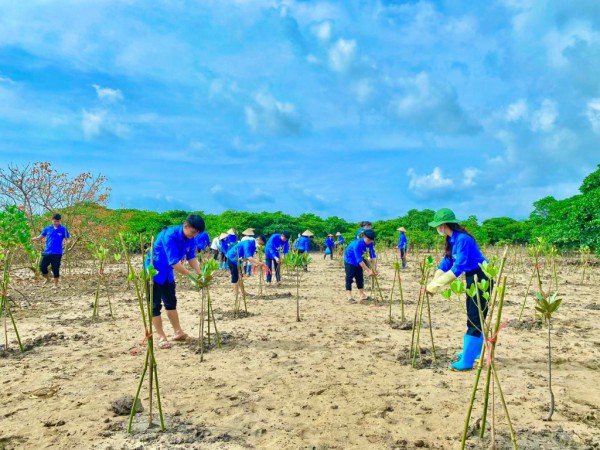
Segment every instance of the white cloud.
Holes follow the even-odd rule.
[[[552,131],[554,128],[555,122],[558,116],[558,111],[556,102],[548,99],[545,99],[542,103],[540,108],[534,112],[531,123],[531,127],[532,131],[540,131],[545,132]]]
[[[7,77],[0,76],[0,83],[15,84],[16,84],[13,80]]]
[[[509,105],[507,109],[505,117],[507,121],[511,122],[515,122],[520,120],[526,118],[528,111],[527,102],[522,99],[518,101]]]
[[[82,129],[86,139],[92,139],[99,136],[104,133],[111,134],[120,138],[124,138],[128,135],[130,130],[128,126],[115,120],[115,119],[109,116],[107,111],[103,110],[91,112],[83,110],[82,115]]]
[[[279,101],[269,93],[262,92],[255,95],[254,99],[255,105],[245,107],[246,122],[249,128],[254,132],[264,132],[284,134],[295,134],[300,131],[301,125],[295,107],[292,103]]]
[[[424,194],[428,192],[445,189],[450,187],[454,184],[452,180],[443,176],[442,171],[439,167],[435,167],[431,174],[423,175],[417,175],[414,169],[410,168],[407,173],[410,177],[409,190],[413,191],[418,194]]]
[[[600,135],[600,98],[594,98],[587,103],[586,116],[591,125],[594,132]]]
[[[460,106],[456,92],[451,85],[439,82],[432,81],[427,73],[421,72],[413,78],[404,78],[399,80],[400,96],[392,100],[392,106],[399,117],[406,122],[414,126],[418,126],[431,131],[446,134],[474,134],[480,130],[480,126],[473,121]]]
[[[332,25],[330,21],[325,21],[315,25],[311,29],[312,33],[322,42],[327,42],[330,40],[332,33]]]
[[[96,84],[91,85],[96,91],[99,100],[108,102],[109,103],[114,103],[123,100],[122,92],[118,89],[104,88]]]
[[[345,72],[350,68],[356,57],[357,45],[355,40],[350,40],[340,39],[330,48],[329,55],[329,64],[331,69],[337,72]]]
[[[463,172],[463,185],[466,187],[471,187],[475,185],[474,179],[480,171],[478,169],[474,168],[465,168]]]
[[[83,110],[83,114],[82,123],[82,128],[85,136],[88,140],[97,136],[101,133],[102,127],[106,116],[105,112],[94,113]]]
[[[319,61],[319,59],[315,56],[312,54],[308,54],[306,57],[306,61],[310,64],[317,64]]]

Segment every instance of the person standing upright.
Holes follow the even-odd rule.
[[[70,235],[68,229],[61,224],[62,217],[57,213],[52,216],[52,224],[44,228],[39,236],[32,238],[32,241],[40,241],[45,238],[46,239],[45,248],[42,254],[42,258],[39,267],[42,274],[45,279],[45,283],[50,283],[48,266],[51,266],[53,277],[53,288],[57,290],[60,276],[60,267],[63,254],[63,243],[65,239],[69,239]]]
[[[403,227],[401,227],[396,230],[399,232],[399,239],[397,247],[399,256],[402,262],[402,268],[406,268],[406,252],[408,247],[408,243],[406,235],[406,229]]]

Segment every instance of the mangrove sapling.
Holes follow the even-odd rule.
[[[591,251],[590,252],[590,247],[586,245],[582,245],[584,246],[580,246],[579,250],[578,250],[580,255],[581,261],[582,272],[580,284],[583,284],[585,277],[585,273]]]
[[[96,320],[98,317],[98,312],[100,289],[101,282],[104,284],[107,296],[111,319],[114,318],[110,296],[110,291],[104,271],[109,249],[101,245],[90,244],[90,248],[91,252],[98,265],[97,278],[97,282],[94,305],[93,309],[92,320]]]
[[[261,263],[258,267],[254,266],[251,270],[255,273],[257,269],[259,272],[259,297],[263,297],[263,289],[265,282],[265,278],[264,269]],[[264,246],[258,245],[256,250],[257,254],[257,258],[262,264],[265,260],[265,251]]]
[[[299,303],[299,290],[302,273],[304,272],[304,268],[308,266],[312,259],[308,253],[288,252],[281,260],[284,266],[290,269],[294,275],[296,283],[296,321],[301,322]]]
[[[389,323],[392,323],[392,310],[393,294],[395,285],[397,279],[398,285],[401,308],[401,322],[404,323],[405,319],[404,303],[403,296],[402,283],[400,274],[402,262],[397,260],[392,263],[394,270],[394,278],[390,294],[389,303],[389,317],[388,319]]]
[[[489,287],[489,283],[478,282],[476,277],[476,283],[471,286],[467,291],[467,295],[473,298],[476,296],[478,309],[483,330],[481,331],[485,338],[477,365],[477,370],[465,421],[461,443],[461,450],[465,448],[471,414],[483,366],[484,355],[487,355],[485,359],[488,366],[488,371],[493,375],[494,387],[498,389],[499,396],[504,410],[509,427],[513,449],[517,449],[516,437],[500,383],[494,360],[496,342],[497,344],[498,335],[504,324],[501,325],[501,320],[505,294],[506,290],[506,275],[502,279],[502,285],[496,289],[499,293],[498,310],[493,335],[483,319],[483,313],[481,307],[481,300],[479,291]],[[484,414],[481,423],[482,429],[485,429],[486,422],[485,421],[487,407],[489,399],[489,389],[484,392]],[[483,430],[479,435],[483,438]]]
[[[245,290],[244,281],[243,262],[240,257],[237,261],[238,272],[239,276],[238,285],[239,288],[235,290],[234,313],[234,317],[238,317],[241,303],[239,299],[240,295],[239,293],[241,289],[241,296],[243,300],[244,304],[245,312],[247,313],[246,293]]]
[[[550,407],[548,416],[543,420],[550,421],[554,411],[555,401],[552,389],[551,351],[551,320],[552,316],[559,308],[563,300],[557,298],[558,292],[555,292],[552,296],[546,297],[539,293],[536,294],[536,309],[540,314],[542,318],[548,325],[548,384],[550,395]]]
[[[193,274],[189,276],[192,286],[196,287],[201,293],[201,305],[199,325],[199,341],[198,343],[200,355],[200,361],[203,362],[204,346],[204,329],[206,310],[208,310],[208,322],[210,325],[210,316],[212,315],[216,336],[217,347],[221,348],[221,340],[216,327],[214,319],[214,314],[210,300],[210,294],[209,289],[210,285],[213,280],[213,273],[218,270],[218,262],[212,258],[202,265],[201,274],[197,275]],[[210,345],[210,327],[208,327],[208,342]],[[208,299],[209,308],[205,308],[205,299]]]
[[[24,348],[22,344],[15,320],[11,310],[9,296],[10,274],[13,252],[19,248],[25,249],[30,258],[34,258],[34,248],[31,241],[31,234],[25,213],[14,205],[4,207],[0,214],[0,262],[2,265],[2,275],[0,279],[0,317],[4,317],[4,324],[5,350],[8,351],[8,334],[7,317],[10,318],[18,343],[20,351],[24,353]]]
[[[520,312],[519,317],[519,321],[521,320],[523,312],[528,296],[529,292],[533,279],[537,276],[538,287],[538,291],[543,293],[542,286],[541,275],[540,270],[543,263],[541,259],[542,257],[543,247],[542,242],[538,241],[538,244],[531,245],[529,250],[530,256],[533,256],[534,264],[531,276],[528,285]]]
[[[429,295],[426,290],[426,286],[432,269],[434,267],[433,258],[426,255],[419,265],[421,274],[420,279],[420,285],[413,323],[410,349],[409,356],[412,360],[411,366],[415,369],[417,354],[421,359],[420,344],[420,332],[425,301],[427,303],[428,319],[431,339],[433,360],[434,365],[437,366],[437,361],[432,326],[430,307]]]
[[[153,414],[152,413],[153,391],[153,385],[156,389],[156,393],[157,403],[162,431],[164,432],[165,428],[161,402],[157,366],[154,354],[154,342],[152,322],[153,292],[153,278],[158,272],[151,263],[147,269],[143,267],[139,273],[136,273],[134,269],[122,235],[119,236],[123,247],[123,252],[127,262],[128,272],[128,279],[133,282],[138,300],[141,316],[144,327],[144,339],[137,349],[131,352],[134,356],[146,344],[146,353],[143,371],[138,385],[130,414],[127,432],[131,433],[132,429],[133,418],[136,411],[137,403],[145,376],[149,369],[149,425],[152,425]],[[153,262],[153,238],[150,247],[150,261]]]

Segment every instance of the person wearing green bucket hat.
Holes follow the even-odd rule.
[[[439,234],[446,237],[445,248],[445,254],[432,280],[426,287],[428,293],[435,294],[443,287],[449,284],[464,273],[466,280],[467,290],[475,281],[476,276],[478,282],[488,278],[478,265],[486,261],[473,236],[463,227],[459,223],[453,211],[447,208],[442,208],[435,213],[433,221],[428,224],[436,229]],[[459,360],[450,365],[450,369],[459,371],[472,369],[475,361],[480,355],[484,340],[477,301],[477,295],[466,298],[467,320],[467,331],[463,337],[463,352],[458,354]],[[483,318],[487,316],[487,301],[480,289],[479,296]]]

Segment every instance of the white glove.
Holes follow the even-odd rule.
[[[438,276],[427,285],[426,289],[429,293],[434,294],[438,292],[441,288],[453,282],[457,278],[451,270]]]

